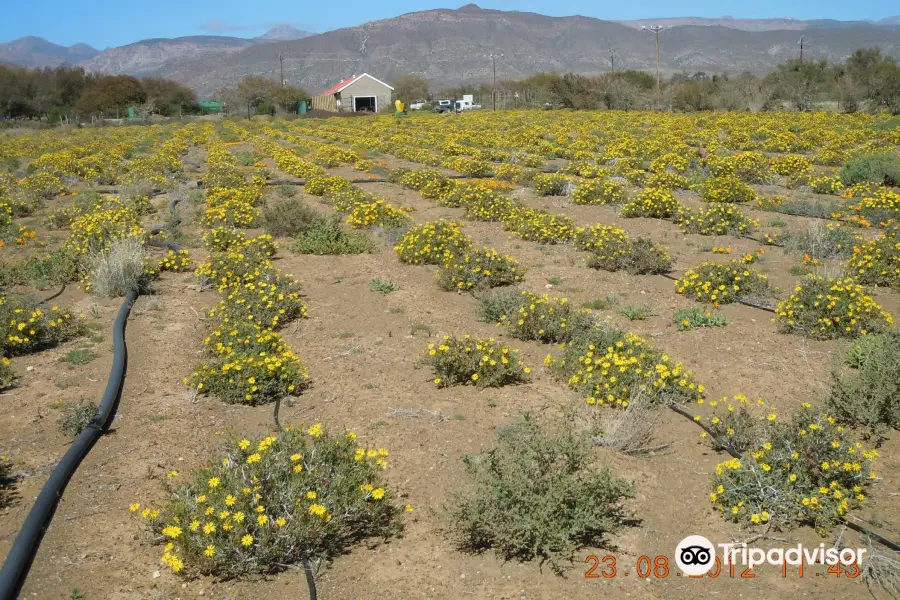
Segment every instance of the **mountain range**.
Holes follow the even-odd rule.
[[[656,69],[656,50],[652,34],[640,30],[642,25],[662,25],[670,27],[660,34],[661,68],[667,73],[684,71],[729,72],[764,72],[798,53],[798,37],[804,37],[804,56],[840,61],[858,48],[875,46],[900,59],[900,17],[871,21],[705,18],[689,17],[619,22],[581,16],[553,17],[526,12],[483,9],[472,3],[459,8],[420,11],[318,34],[299,31],[289,26],[280,26],[254,39],[222,36],[192,36],[168,39],[150,39],[100,51],[83,44],[66,48],[31,36],[0,45],[0,62],[32,66],[73,63],[95,72],[158,75],[172,78],[196,89],[201,97],[211,97],[219,86],[233,85],[246,74],[262,74],[279,80],[282,55],[286,80],[315,93],[355,73],[367,72],[385,81],[404,73],[419,73],[434,86],[490,81],[493,75],[491,56],[495,56],[498,79],[520,78],[542,71],[573,72],[591,74],[608,71],[612,55],[617,69]]]

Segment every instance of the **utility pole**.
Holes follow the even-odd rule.
[[[609,56],[611,73],[614,74],[615,72],[615,65],[616,53],[614,49],[610,43],[609,52]]]
[[[798,43],[799,43],[799,59],[801,63],[803,60],[804,38],[806,36],[801,36],[801,37]]]
[[[660,104],[660,92],[661,88],[660,71],[660,55],[659,34],[664,30],[670,27],[659,25],[655,25],[653,26],[642,26],[641,29],[649,31],[655,34],[656,48],[656,56],[657,94],[657,108]]]
[[[281,80],[281,86],[284,87],[285,85],[284,72],[283,67],[284,55],[280,53],[278,57],[280,62]]]
[[[492,61],[493,78],[492,95],[492,110],[496,110],[496,58],[503,58],[504,54],[496,55],[492,54],[488,56]]]

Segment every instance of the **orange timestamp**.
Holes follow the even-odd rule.
[[[619,577],[627,577],[633,574],[642,579],[653,577],[659,579],[667,578],[674,571],[675,576],[683,576],[694,579],[710,578],[714,579],[720,576],[728,578],[755,578],[754,568],[736,564],[729,559],[724,562],[716,555],[714,564],[708,572],[702,575],[686,575],[681,572],[677,565],[669,566],[670,559],[664,555],[657,555],[653,557],[646,555],[639,556],[632,569],[620,566],[616,557],[611,555],[598,556],[589,554],[584,562],[590,566],[585,573],[586,579],[611,579]],[[795,575],[800,577],[830,575],[838,577],[843,575],[853,580],[861,574],[858,563],[843,565],[839,563],[829,565],[825,571],[820,571],[802,563],[793,567],[782,561],[781,568],[782,577]]]

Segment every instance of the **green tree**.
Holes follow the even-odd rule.
[[[822,93],[826,89],[828,64],[826,60],[818,61],[792,59],[778,65],[777,70],[766,77],[767,81],[772,87],[777,98],[791,103],[797,111],[809,111],[813,109],[815,103],[819,100]]]
[[[141,81],[147,96],[147,102],[152,104],[158,113],[165,116],[171,116],[186,113],[195,113],[199,107],[196,92],[180,83],[157,77],[148,77]]]
[[[393,95],[395,99],[399,99],[408,105],[413,102],[426,99],[428,94],[428,82],[418,75],[410,74],[398,76],[389,83],[394,88]]]

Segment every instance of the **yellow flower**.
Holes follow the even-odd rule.
[[[241,543],[244,547],[248,547],[252,545],[254,541],[254,539],[252,535],[248,534],[244,535],[241,539]]]
[[[213,477],[208,480],[208,486],[211,488],[217,488],[220,484],[220,479],[217,477]]]
[[[385,494],[385,490],[381,488],[376,488],[371,492],[372,497],[376,500],[381,500],[384,496]]]
[[[140,508],[140,504],[138,503],[134,503],[129,506],[129,511],[133,513],[138,511]]]
[[[213,545],[207,545],[204,551],[204,555],[209,558],[213,557],[215,553],[215,546]]]

